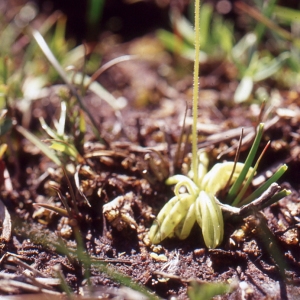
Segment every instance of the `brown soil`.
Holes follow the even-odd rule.
[[[84,97],[85,102],[97,121],[102,136],[106,142],[106,147],[96,141],[89,128],[82,152],[85,159],[80,168],[78,162],[74,163],[79,175],[79,187],[72,174],[70,178],[74,190],[80,187],[87,199],[75,191],[79,213],[72,212],[73,218],[64,218],[32,204],[46,203],[63,208],[60,198],[50,187],[55,184],[73,208],[68,183],[61,170],[14,130],[11,136],[18,139],[19,146],[14,156],[9,157],[6,162],[14,190],[1,189],[1,198],[12,218],[13,230],[10,240],[1,244],[1,272],[15,277],[10,278],[0,274],[0,280],[6,280],[6,286],[0,286],[2,295],[33,292],[28,287],[11,285],[16,281],[39,286],[22,271],[29,268],[23,262],[40,272],[32,277],[55,277],[57,265],[74,292],[79,292],[88,284],[84,277],[85,268],[76,257],[75,232],[79,229],[86,250],[93,259],[104,263],[112,269],[130,277],[132,281],[145,286],[159,297],[166,298],[175,296],[179,299],[187,299],[187,290],[191,282],[224,282],[232,284],[233,292],[225,295],[219,299],[298,299],[300,294],[299,237],[300,208],[299,193],[299,109],[300,95],[297,90],[287,91],[280,88],[277,102],[272,105],[272,111],[262,115],[267,126],[261,146],[271,139],[271,144],[258,171],[258,177],[286,162],[289,168],[279,184],[290,189],[293,194],[268,208],[242,220],[226,220],[224,241],[217,249],[209,250],[205,247],[200,230],[196,225],[189,238],[183,241],[172,239],[163,241],[160,248],[151,246],[147,239],[147,232],[160,209],[173,196],[172,187],[164,185],[165,178],[175,173],[185,173],[190,159],[190,146],[183,147],[178,159],[176,152],[182,129],[186,106],[190,104],[192,83],[192,64],[164,52],[155,54],[155,60],[134,60],[117,64],[100,76],[99,82],[117,97],[125,97],[129,103],[117,113],[108,104],[90,92]],[[233,160],[241,129],[252,133],[259,122],[260,104],[234,105],[232,98],[237,82],[233,79],[234,67],[228,63],[214,62],[201,65],[201,86],[199,110],[199,147],[205,146],[208,150],[213,164],[221,153],[221,160]],[[154,37],[150,35],[125,44],[105,48],[104,62],[132,52],[133,48],[143,45],[156,45]],[[90,269],[90,279],[93,285],[106,288],[97,292],[113,297],[110,287],[120,287],[119,281],[95,266]],[[45,98],[35,102],[31,110],[43,115],[50,121],[59,110],[54,86]],[[103,215],[103,205],[120,196],[126,218],[109,221]],[[30,130],[36,130],[38,123],[36,114],[31,115]],[[243,145],[240,161],[247,155],[251,141]],[[185,122],[185,137],[191,122],[190,111]],[[229,130],[238,128],[234,136],[228,138]],[[69,249],[71,253],[65,254],[63,245]],[[272,86],[273,82],[266,82],[265,87]],[[53,290],[62,291],[55,284]],[[8,259],[11,253],[16,260]]]

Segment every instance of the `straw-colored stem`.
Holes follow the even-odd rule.
[[[198,106],[198,95],[199,83],[198,79],[199,75],[199,64],[200,42],[200,0],[195,0],[195,51],[194,70],[194,74],[193,97],[193,109],[192,107],[193,115],[192,140],[192,168],[194,179],[193,177],[194,182],[198,182],[198,167],[197,144],[197,128]]]

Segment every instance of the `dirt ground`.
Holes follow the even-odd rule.
[[[96,120],[105,145],[98,142],[89,127],[82,148],[82,162],[71,162],[66,168],[74,171],[68,173],[77,201],[78,213],[73,205],[69,184],[60,168],[50,161],[40,150],[25,139],[13,128],[7,143],[17,143],[18,147],[16,153],[5,160],[13,189],[7,189],[7,182],[1,190],[1,198],[11,217],[12,223],[12,234],[7,242],[2,233],[1,256],[0,290],[2,295],[42,292],[48,294],[63,291],[56,282],[49,283],[51,278],[61,274],[75,293],[88,295],[85,265],[76,258],[76,234],[81,233],[84,247],[92,260],[102,262],[112,270],[120,272],[164,299],[187,299],[187,290],[192,282],[224,282],[230,284],[232,291],[216,299],[300,299],[299,237],[300,205],[299,189],[300,151],[300,108],[300,93],[298,89],[287,90],[282,87],[274,87],[274,82],[270,80],[262,84],[272,95],[261,115],[261,103],[237,105],[232,102],[233,94],[238,83],[234,78],[235,69],[232,64],[213,61],[201,65],[198,129],[199,137],[199,148],[206,147],[212,166],[216,161],[233,160],[242,128],[245,136],[253,134],[260,120],[266,123],[261,150],[270,139],[270,145],[255,177],[262,182],[281,164],[287,164],[288,170],[278,183],[292,191],[290,195],[272,206],[243,219],[226,220],[224,242],[216,249],[210,250],[205,247],[200,228],[196,225],[187,240],[167,239],[158,246],[150,245],[147,233],[158,212],[173,194],[173,187],[164,185],[165,179],[176,173],[186,174],[190,160],[190,145],[182,143],[178,156],[178,143],[184,126],[183,138],[189,136],[191,121],[192,63],[161,50],[153,34],[149,34],[126,43],[109,45],[104,50],[103,63],[120,56],[130,54],[147,44],[146,50],[154,54],[151,60],[135,59],[115,65],[100,76],[98,81],[124,105],[116,112],[110,105],[91,92],[84,97],[85,103]],[[38,117],[43,116],[49,122],[59,115],[60,104],[57,95],[61,85],[48,87],[46,97],[32,103],[29,130],[36,131],[39,127]],[[97,294],[112,299],[120,285],[120,280],[107,274],[100,268],[91,266],[89,279],[93,286],[98,286]],[[60,208],[64,208],[57,189],[73,209],[74,218],[63,217],[35,204],[46,203]],[[110,222],[107,214],[103,215],[103,205],[117,198],[127,219],[116,217]],[[251,140],[243,143],[241,150],[240,161],[244,160],[251,145]],[[133,295],[124,293],[117,299],[133,299]],[[32,279],[37,277],[49,280],[45,283]],[[22,115],[17,115],[17,123],[22,124]],[[188,111],[184,124],[186,107]]]

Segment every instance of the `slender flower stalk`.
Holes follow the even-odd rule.
[[[193,116],[192,139],[192,164],[193,178],[194,182],[198,182],[198,164],[197,133],[197,128],[198,106],[199,84],[199,65],[200,43],[200,0],[195,0],[195,56],[194,67],[193,100],[193,105],[192,110]]]

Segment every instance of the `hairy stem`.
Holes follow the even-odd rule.
[[[193,115],[192,140],[192,164],[193,178],[194,182],[198,182],[198,167],[197,144],[197,126],[198,108],[199,80],[198,82],[199,72],[199,64],[200,42],[200,0],[195,0],[195,50],[194,71],[194,75],[193,98],[193,109],[192,107]]]

